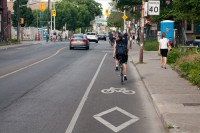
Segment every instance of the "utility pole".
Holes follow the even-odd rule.
[[[48,25],[47,23],[47,28],[48,36],[50,34],[49,30],[50,26],[50,20],[49,22],[50,18],[50,0],[48,0],[48,8],[47,21]]]
[[[57,16],[54,16],[54,32],[56,27],[55,18]],[[54,3],[54,11],[55,9],[55,1]]]
[[[20,42],[20,0],[18,0],[17,3],[17,42]]]
[[[126,19],[124,19],[124,33],[127,32],[126,29]],[[126,15],[125,8],[124,10],[124,15]]]
[[[50,30],[51,28],[51,34],[52,32],[52,25],[53,27],[52,20],[52,1],[50,5],[51,7],[50,11],[51,9],[50,13],[51,19],[51,25]]]
[[[144,38],[144,0],[142,0],[142,4],[141,17],[141,26],[140,39],[140,50],[139,63],[143,63],[143,52]]]

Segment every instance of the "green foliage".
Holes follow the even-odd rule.
[[[193,53],[190,51],[186,51],[188,52],[182,53],[181,54],[180,58],[177,59],[175,65],[175,67],[179,69],[183,72],[184,72],[184,75],[181,76],[183,76],[191,82],[191,83],[200,87],[200,81],[199,83],[200,79],[200,53]]]
[[[128,15],[128,20],[132,20],[132,18],[136,18],[134,19],[139,20],[141,16],[141,15],[140,11],[133,11],[133,6],[140,6],[142,4],[142,0],[117,0],[116,7],[116,8],[120,8],[122,11],[122,13],[125,9],[126,11],[126,12]]]
[[[82,28],[90,27],[90,22],[95,19],[95,17],[102,14],[101,9],[102,9],[101,5],[93,0],[63,0],[61,1],[56,3],[56,8],[57,12],[56,19],[56,29],[60,30],[61,29],[62,29],[65,24],[67,29],[75,31],[76,28]]]
[[[172,13],[176,21],[177,20],[185,20],[187,17],[187,20],[200,20],[200,15],[199,17],[200,12],[199,7],[200,9],[200,1],[198,0],[173,0],[173,4]]]
[[[156,39],[148,39],[150,40],[146,40],[144,43],[144,50],[149,51],[156,51],[160,48],[159,47],[158,43]]]
[[[163,20],[168,20],[166,19],[180,21],[187,19],[188,20],[200,21],[200,1],[198,0],[160,0],[160,15],[156,16],[150,16],[151,22],[156,22],[158,23]],[[142,0],[117,0],[117,8],[122,8],[122,10],[127,10],[125,11],[132,10],[133,5],[134,6],[140,5],[142,4]],[[134,16],[137,20],[137,15],[135,14],[139,14],[136,12],[131,12],[136,15],[136,16]],[[146,2],[148,1],[146,0],[145,0]]]
[[[179,67],[180,67],[181,70],[185,72],[186,75],[185,76],[189,81],[195,85],[198,85],[200,88],[200,81],[199,83],[200,79],[200,64],[192,62],[184,62],[182,63],[181,63]]]
[[[124,22],[122,18],[123,14],[124,13],[118,12],[113,12],[115,13],[111,13],[109,17],[107,18],[107,22],[109,27],[123,27]]]
[[[173,50],[168,52],[167,61],[168,64],[174,64],[177,60],[178,59],[180,58],[181,54],[179,50],[174,48],[175,49],[171,49]]]
[[[24,24],[20,26],[29,26],[31,25],[33,21],[32,22],[33,18],[34,20],[31,8],[27,8],[26,3],[27,5],[28,0],[21,0],[19,4],[19,12],[18,12],[18,4],[19,0],[16,0],[13,5],[14,14],[12,14],[12,25],[15,27],[17,27],[17,22],[18,24],[17,18],[18,14],[19,13],[19,17],[22,18],[24,18]]]

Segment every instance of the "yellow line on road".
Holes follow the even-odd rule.
[[[52,55],[48,57],[38,61],[26,66],[11,72],[1,76],[0,75],[0,79],[4,78],[8,76],[16,73],[27,68],[31,67],[32,66],[40,63],[51,58],[55,56],[62,50],[67,47],[62,47],[64,48],[59,49],[57,52]]]

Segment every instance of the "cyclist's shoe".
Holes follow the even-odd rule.
[[[124,76],[124,80],[127,80],[127,78],[128,77]]]
[[[115,71],[118,71],[118,67],[117,68],[116,66]]]

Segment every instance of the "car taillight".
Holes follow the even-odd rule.
[[[86,42],[88,41],[85,39],[81,41]]]
[[[71,39],[70,42],[75,42],[77,40]]]

